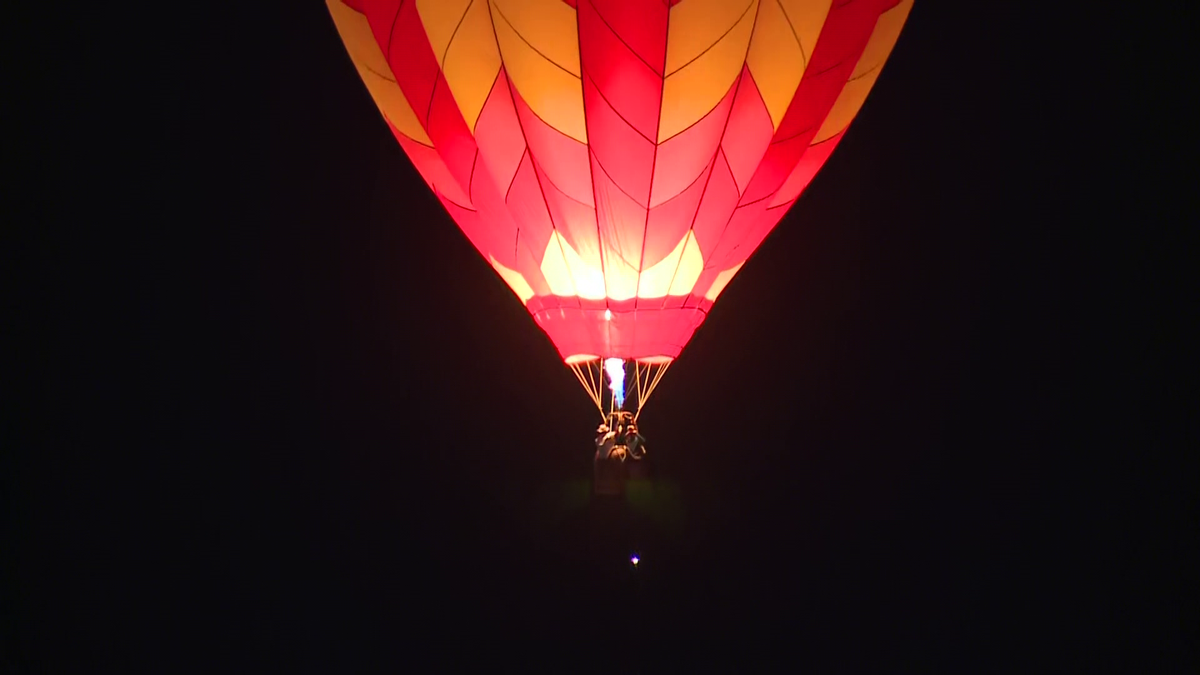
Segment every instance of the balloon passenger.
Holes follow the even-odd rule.
[[[604,459],[609,458],[613,453],[617,438],[617,431],[609,429],[608,425],[602,424],[598,429],[598,436],[596,440],[597,450],[597,458]]]
[[[636,422],[631,420],[625,429],[625,435],[622,443],[627,447],[630,458],[639,459],[646,454],[645,443],[645,438],[639,432],[637,428]]]

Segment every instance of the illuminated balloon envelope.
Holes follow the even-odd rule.
[[[398,142],[457,224],[524,304],[604,412],[603,359],[633,361],[638,410],[667,366],[678,356],[718,296],[819,170],[864,102],[906,21],[911,0],[396,0],[326,0],[342,40]]]

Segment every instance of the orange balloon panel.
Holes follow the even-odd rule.
[[[872,87],[907,18],[913,0],[671,0],[327,0],[350,56],[403,149],[462,230],[523,302],[568,362],[609,356],[660,362],[677,356],[722,290],[797,198],[833,150]]]

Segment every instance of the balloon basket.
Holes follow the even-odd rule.
[[[624,463],[615,459],[608,459],[597,456],[594,460],[593,483],[593,493],[598,496],[620,496],[624,494],[625,484],[628,478],[628,470]]]
[[[593,461],[593,493],[598,496],[621,496],[625,494],[627,483],[631,480],[646,480],[648,476],[648,468],[644,460],[624,460],[609,458],[601,458],[598,452]]]

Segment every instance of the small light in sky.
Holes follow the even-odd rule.
[[[638,556],[635,555],[630,558],[631,565],[637,566],[640,560]]]

